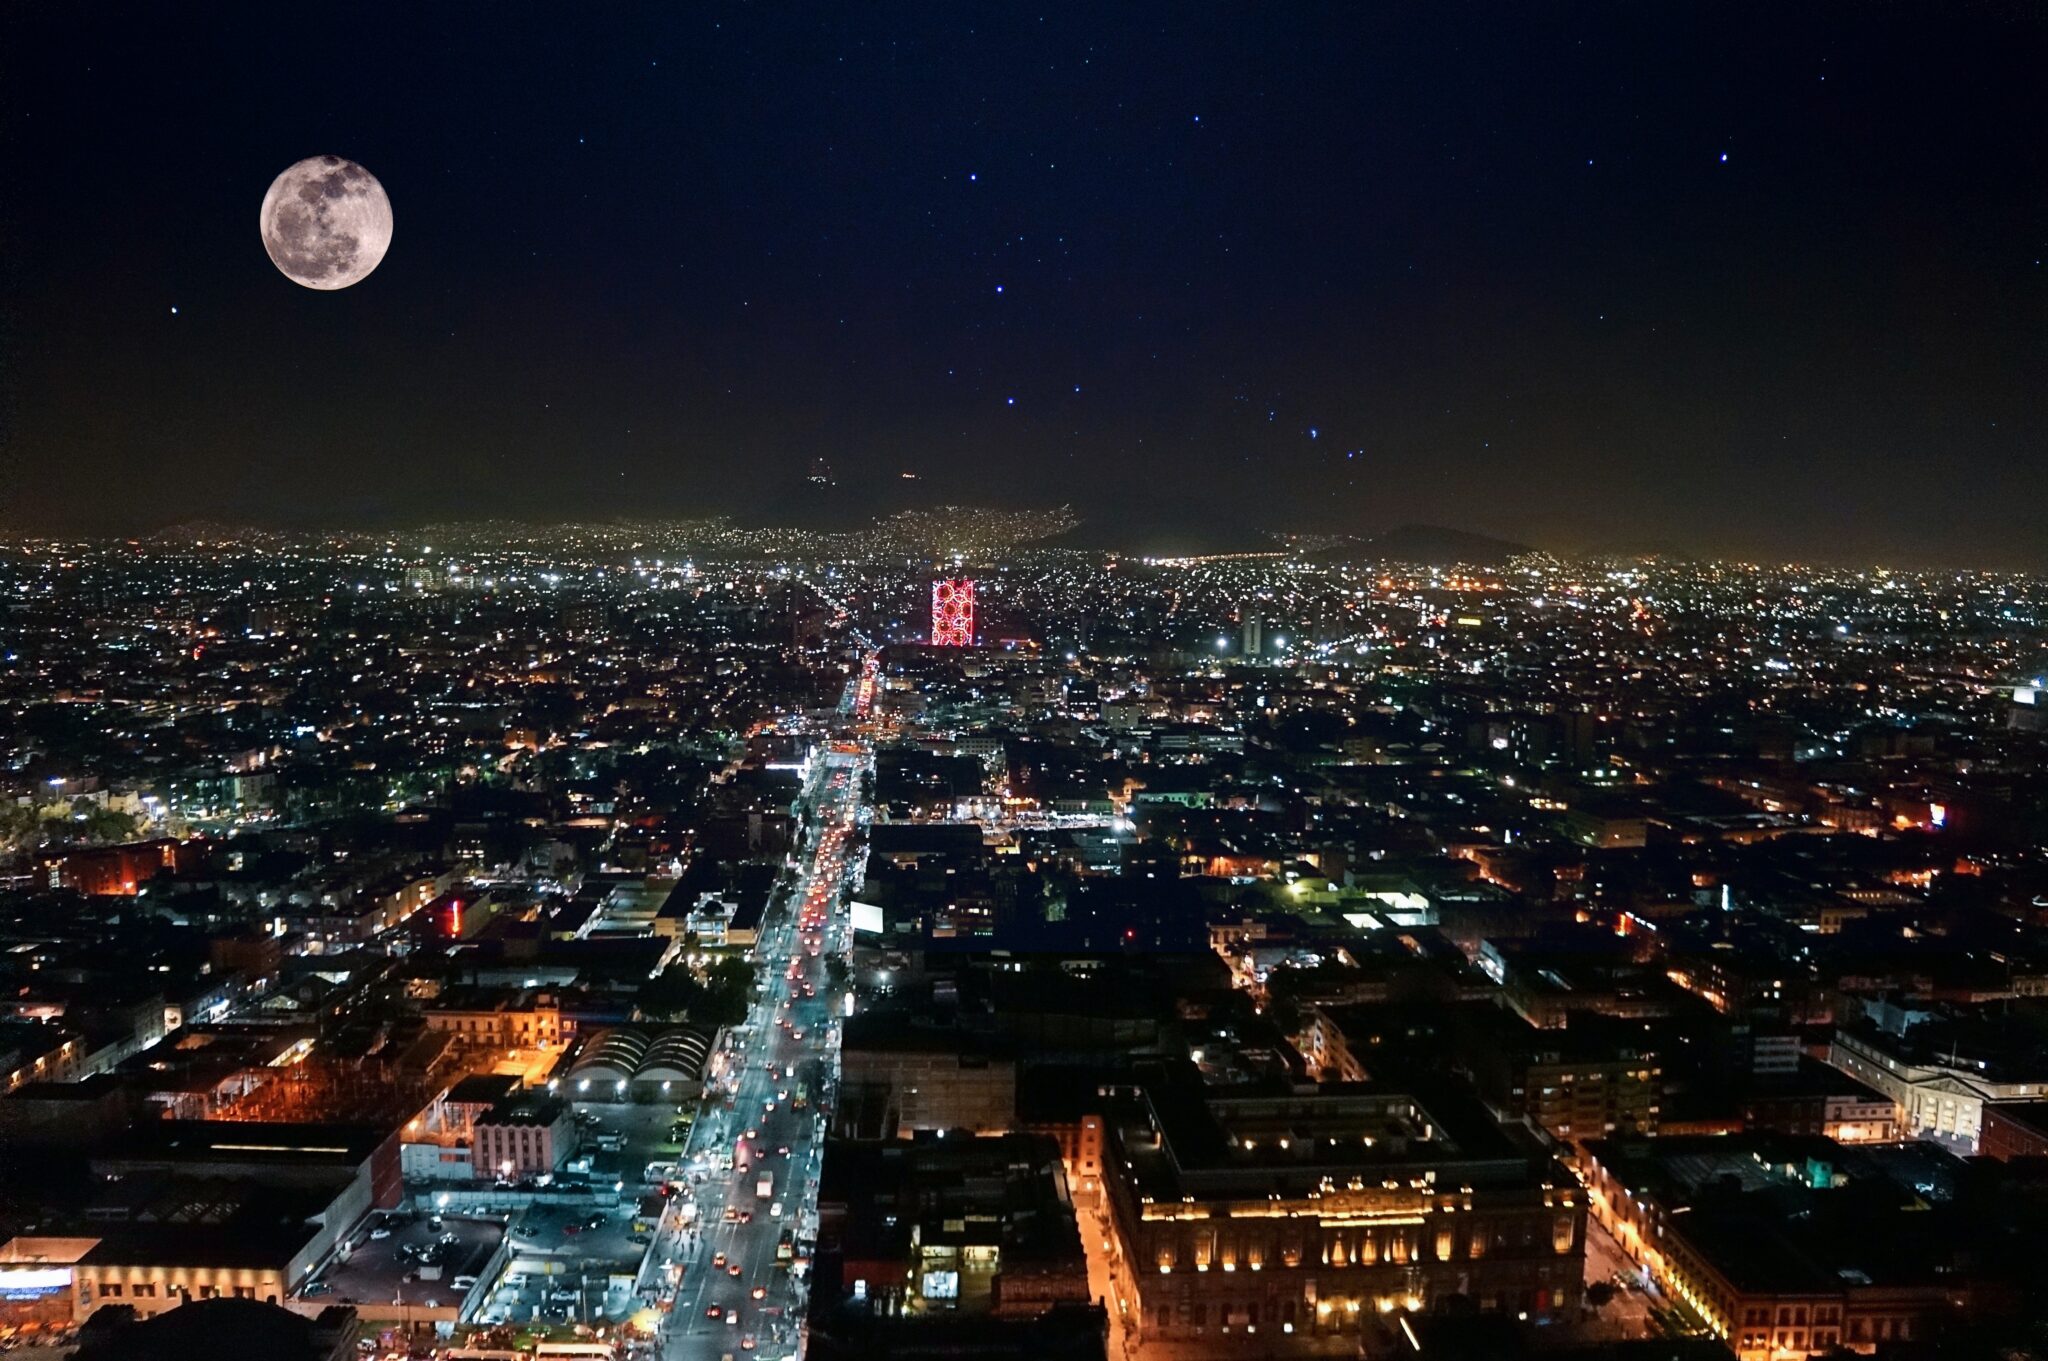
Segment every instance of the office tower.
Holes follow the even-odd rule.
[[[975,622],[975,589],[972,579],[959,578],[938,580],[933,584],[931,642],[933,646],[968,647],[973,645]]]

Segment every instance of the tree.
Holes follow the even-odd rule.
[[[703,1025],[735,1024],[745,1018],[755,981],[755,967],[740,956],[729,955],[713,963],[706,971],[706,994],[702,1009],[694,1013],[692,1019]]]
[[[694,1017],[707,993],[707,989],[686,965],[673,965],[643,985],[636,999],[636,1005],[642,1016],[650,1020],[675,1020],[687,1015]]]

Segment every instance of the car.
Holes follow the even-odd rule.
[[[728,1276],[732,1278],[739,1278],[743,1273],[743,1269],[741,1265],[737,1263],[733,1263],[728,1267],[727,1272]]]
[[[307,1297],[312,1297],[326,1294],[331,1292],[331,1285],[323,1281],[310,1282],[304,1286],[301,1293]]]
[[[450,1245],[456,1243],[458,1236],[452,1231],[441,1233],[438,1242],[444,1245]]]
[[[750,1223],[753,1216],[752,1210],[742,1210],[738,1211],[738,1222],[745,1224]]]
[[[372,1240],[379,1240],[388,1239],[391,1235],[391,1231],[387,1228],[381,1226],[372,1229],[369,1235]]]
[[[739,1321],[739,1310],[736,1308],[727,1312],[725,1316],[725,1322],[730,1326],[736,1326]]]
[[[717,1304],[713,1304],[706,1309],[705,1314],[707,1318],[716,1320],[722,1318],[724,1314],[723,1308]]]
[[[713,1268],[722,1268],[726,1265],[727,1259],[726,1255],[722,1250],[714,1255],[712,1262]]]
[[[766,1295],[766,1287],[756,1285],[751,1292],[751,1298],[758,1300],[764,1299]]]
[[[756,1343],[755,1338],[751,1335],[747,1335],[742,1338],[741,1342],[742,1350],[751,1351],[755,1349]]]
[[[452,1285],[458,1289],[465,1289],[476,1285],[478,1281],[478,1276],[467,1274],[459,1274],[452,1279]]]

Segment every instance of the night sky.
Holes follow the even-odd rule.
[[[6,528],[131,532],[193,517],[303,524],[397,524],[468,515],[768,514],[822,455],[851,503],[1073,504],[1092,515],[1204,514],[1250,526],[1367,532],[1418,519],[1567,549],[1618,546],[1870,562],[2048,566],[2048,13],[2031,4],[1096,4],[1077,5],[469,5],[315,6],[12,4],[0,20],[0,411]],[[277,172],[320,152],[352,157],[383,181],[397,218],[390,255],[360,286],[316,293],[282,277],[258,241],[257,206]]]

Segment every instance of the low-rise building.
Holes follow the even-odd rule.
[[[574,1022],[565,1023],[555,994],[527,989],[464,988],[444,993],[425,1008],[425,1018],[429,1028],[454,1033],[461,1044],[473,1048],[524,1049],[559,1045],[565,1032],[573,1032]]]
[[[1148,1084],[1142,1101],[1112,1117],[1108,1186],[1117,1262],[1133,1301],[1135,1332],[1148,1340],[1252,1338],[1270,1354],[1326,1346],[1331,1335],[1358,1337],[1383,1314],[1469,1305],[1483,1312],[1543,1319],[1573,1317],[1582,1286],[1586,1200],[1571,1172],[1514,1130],[1493,1120],[1472,1096],[1447,1087],[1428,1096],[1351,1086],[1227,1098],[1206,1095],[1185,1079]]]
[[[819,1251],[840,1298],[877,1314],[982,1312],[1008,1318],[1030,1318],[1062,1305],[1085,1305],[1090,1299],[1087,1264],[1058,1148],[1052,1140],[1022,1133],[982,1139],[932,1132],[910,1140],[831,1143],[823,1159],[819,1197]]]
[[[1743,1361],[1759,1361],[1844,1348],[1866,1354],[1928,1335],[1939,1322],[2010,1299],[2000,1264],[1981,1253],[1983,1226],[1954,1208],[1867,1170],[1849,1170],[1850,1150],[1818,1136],[1744,1135],[1591,1141],[1583,1161],[1594,1215],[1661,1289],[1683,1301]]]
[[[500,1102],[474,1121],[471,1161],[477,1175],[511,1179],[551,1173],[575,1150],[576,1130],[569,1102],[537,1092],[519,1094]]]
[[[919,1131],[964,1130],[979,1134],[999,1134],[1015,1126],[1017,1069],[1009,1048],[953,1030],[915,1025],[893,1016],[855,1017],[845,1024],[841,1054],[842,1074],[838,1109],[839,1128],[856,1137],[907,1137]]]
[[[1830,1047],[1827,1061],[1899,1106],[1904,1131],[1913,1135],[1930,1134],[1953,1142],[1966,1151],[1975,1152],[1981,1136],[1984,1112],[1988,1103],[2048,1098],[2048,1073],[2021,1079],[1997,1075],[1975,1065],[1950,1061],[1874,1029],[1838,1030]]]

